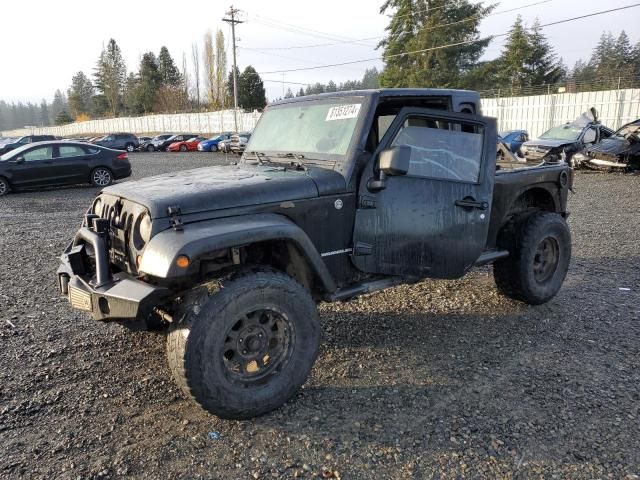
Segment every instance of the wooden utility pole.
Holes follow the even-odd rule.
[[[222,20],[230,24],[232,33],[233,62],[233,69],[232,73],[233,81],[234,105],[234,119],[235,131],[238,131],[237,111],[238,107],[238,92],[237,83],[238,83],[236,74],[237,70],[236,51],[236,47],[235,24],[245,23],[237,19],[236,16],[240,11],[232,6],[226,14],[228,17],[223,18]]]

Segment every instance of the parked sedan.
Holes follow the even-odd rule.
[[[119,179],[131,176],[131,165],[128,159],[128,153],[99,146],[80,142],[62,141],[49,141],[25,145],[0,156],[0,197],[12,190],[30,189],[45,186],[85,183],[90,183],[98,187],[105,187]]]
[[[610,129],[600,124],[595,113],[589,114],[585,113],[574,121],[552,128],[541,135],[538,139],[525,142],[522,147],[522,151],[528,161],[559,161],[564,154],[566,162],[572,164],[572,158],[574,154],[593,144],[611,136],[614,132]]]
[[[195,137],[185,141],[181,141],[175,142],[171,144],[167,147],[167,151],[178,152],[195,151],[198,149],[198,145],[203,141],[207,139],[203,137]]]
[[[178,142],[185,141],[198,136],[195,134],[175,134],[177,135],[172,135],[167,138],[163,139],[154,140],[152,143],[155,150],[160,151],[164,151],[173,143]]]
[[[0,155],[4,154],[10,151],[18,148],[22,146],[30,144],[36,142],[53,140],[57,139],[51,135],[30,135],[28,136],[24,136],[14,140],[6,143],[0,146]]]
[[[225,133],[220,135],[207,139],[201,142],[198,146],[198,151],[211,152],[215,152],[219,150],[220,143],[226,141],[230,139],[232,134],[230,133]]]
[[[172,134],[162,134],[154,137],[148,141],[144,142],[141,142],[139,149],[141,151],[154,152],[156,149],[155,144],[160,143],[168,139],[174,135]]]

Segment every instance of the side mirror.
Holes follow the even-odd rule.
[[[23,156],[19,156],[15,159],[15,163],[17,164],[21,164],[25,162],[25,160]]]
[[[406,175],[408,172],[410,167],[411,147],[405,145],[401,145],[384,150],[380,153],[379,160],[379,170],[390,176]]]
[[[386,176],[399,176],[407,174],[410,167],[411,151],[411,147],[406,145],[401,145],[384,150],[379,154],[378,161],[378,172],[377,176],[369,180],[367,187],[370,191],[375,192],[383,190],[386,186]]]

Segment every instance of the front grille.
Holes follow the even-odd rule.
[[[138,253],[132,243],[133,228],[137,218],[144,213],[145,209],[139,205],[110,195],[101,194],[102,206],[100,212],[96,212],[100,217],[109,221],[110,228],[109,239],[109,254],[110,262],[121,269],[130,273],[136,273],[135,257]]]

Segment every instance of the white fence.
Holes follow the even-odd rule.
[[[533,139],[553,126],[573,120],[593,106],[598,110],[600,119],[603,124],[611,128],[616,129],[625,124],[640,118],[640,89],[625,89],[620,90],[574,93],[568,93],[521,97],[487,98],[482,100],[483,114],[497,118],[499,130],[522,129],[528,130]]]
[[[53,127],[29,128],[3,132],[3,136],[20,136],[32,134],[48,134],[66,137],[76,135],[109,133],[116,132],[133,132],[138,134],[164,132],[215,133],[230,131],[236,131],[233,109],[224,111],[197,113],[152,115],[140,117],[123,117],[108,119],[94,120]],[[246,113],[238,110],[237,117],[237,131],[248,131],[254,128],[260,116],[259,112]]]
[[[575,119],[590,108],[595,107],[599,112],[602,123],[615,129],[626,123],[640,118],[640,88],[608,91],[557,94],[521,97],[487,98],[482,100],[483,114],[497,118],[499,130],[520,129],[528,130],[532,138],[537,136],[553,126]],[[154,115],[142,117],[127,117],[99,120],[95,120],[56,127],[25,129],[3,132],[4,136],[19,136],[31,134],[50,134],[62,136],[107,133],[121,131],[142,134],[146,133],[169,132],[215,133],[235,130],[233,109],[224,111],[201,113]],[[238,131],[252,130],[260,116],[259,112],[248,113],[238,112]]]

